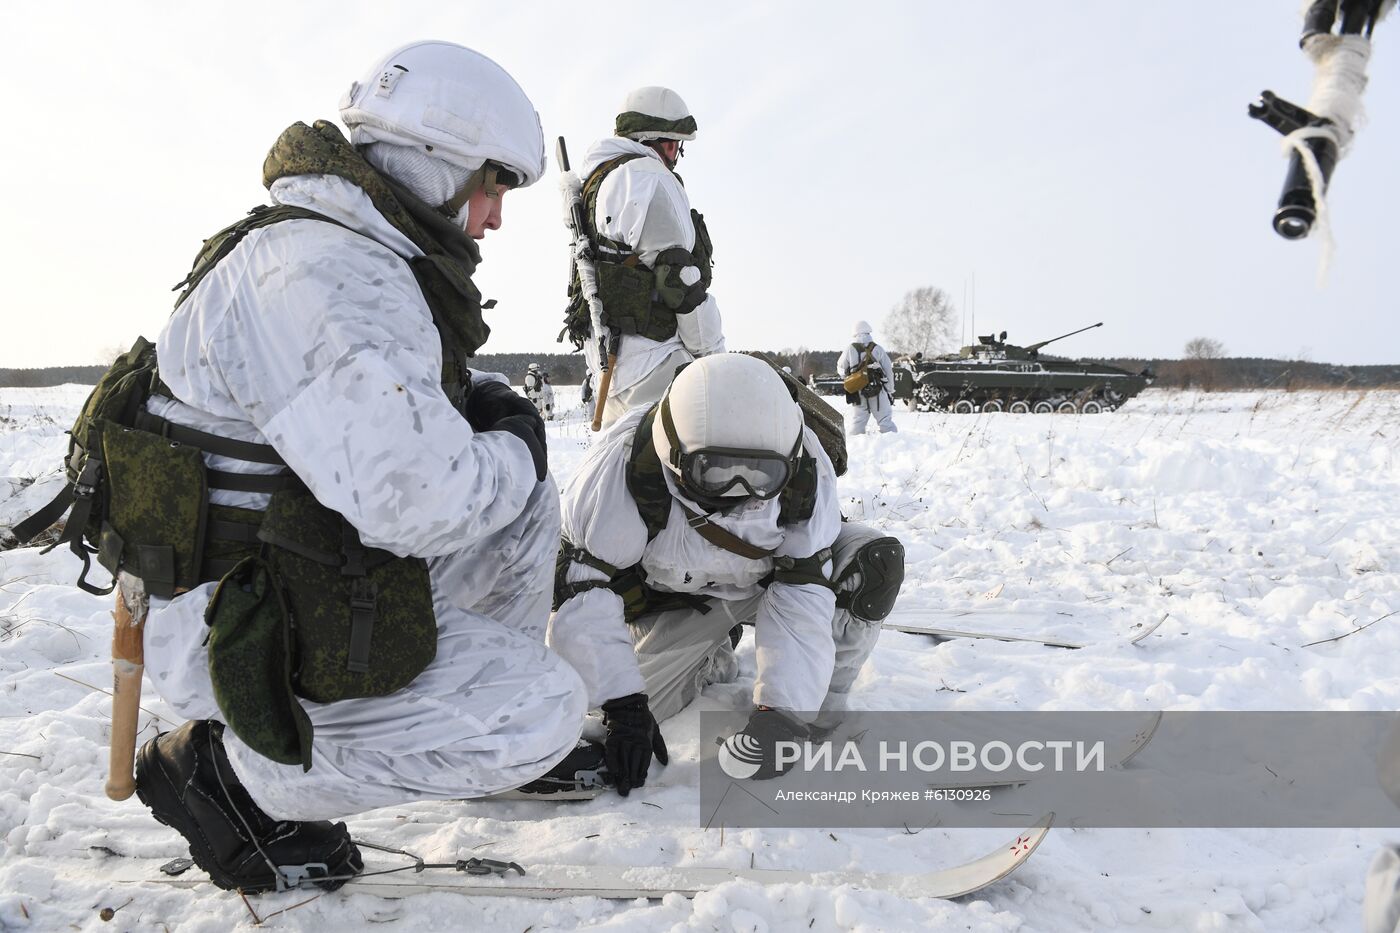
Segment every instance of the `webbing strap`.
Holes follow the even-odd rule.
[[[566,540],[564,538],[561,542],[561,549],[567,559],[595,569],[607,575],[610,579],[616,577],[621,573],[622,569],[608,563]]]
[[[688,524],[710,543],[722,549],[749,559],[758,560],[771,557],[777,549],[764,549],[750,543],[710,521],[706,515],[691,510],[683,503],[678,502],[687,519]]]
[[[25,544],[57,522],[73,503],[76,500],[72,484],[65,486],[51,501],[37,512],[10,528],[10,533],[16,538],[19,544]]]
[[[207,483],[212,488],[233,491],[261,493],[273,493],[281,490],[294,488],[300,485],[300,481],[294,474],[277,474],[273,475],[238,473],[208,469],[206,473]]]
[[[137,412],[134,421],[134,426],[138,429],[161,435],[179,443],[197,447],[204,452],[246,461],[279,466],[286,466],[285,462],[270,445],[241,441],[202,431],[175,423],[142,409]]]
[[[794,585],[815,584],[836,591],[836,584],[827,577],[824,571],[824,565],[833,556],[832,548],[827,547],[806,558],[798,558],[784,557],[775,559],[775,567],[771,581]]]
[[[370,668],[370,661],[372,634],[376,618],[377,585],[362,576],[354,581],[350,600],[351,626],[346,670],[356,673],[367,673]]]
[[[211,517],[207,519],[206,536],[210,539],[243,544],[257,544],[261,542],[258,534],[260,522],[236,522]]]

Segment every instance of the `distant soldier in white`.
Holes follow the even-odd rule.
[[[108,459],[114,521],[131,512],[120,547],[126,603],[150,597],[143,645],[149,685],[189,723],[146,743],[136,758],[137,792],[159,820],[185,835],[196,863],[221,887],[264,892],[297,870],[331,889],[361,870],[361,857],[339,816],[420,800],[480,797],[515,788],[550,791],[601,765],[602,746],[576,745],[588,705],[580,677],[544,644],[559,526],[558,493],[547,473],[544,427],[533,407],[497,375],[471,372],[464,363],[487,335],[471,275],[481,257],[476,242],[499,226],[504,195],[538,181],[545,161],[539,119],[529,99],[505,69],[479,53],[450,43],[421,41],[392,52],[349,89],[340,105],[349,140],[330,122],[292,125],[275,143],[263,167],[273,203],[208,241],[158,345],[160,380],[139,422],[155,441],[123,463]],[[211,494],[165,481],[159,453],[203,453]],[[185,502],[199,541],[182,540]]]
[[[627,414],[599,439],[564,491],[563,531],[549,641],[587,683],[590,706],[603,710],[608,769],[622,795],[645,782],[651,757],[667,761],[657,722],[680,712],[709,683],[733,681],[738,674],[734,651],[742,623],[755,623],[758,668],[750,730],[768,738],[804,736],[808,725],[795,714],[843,709],[858,672],[873,648],[903,579],[903,550],[898,541],[861,524],[841,522],[835,470],[781,376],[762,360],[739,354],[708,356],[682,369],[659,404]]]
[[[524,380],[524,389],[526,398],[530,400],[543,420],[552,420],[554,409],[554,391],[549,381],[549,376],[547,372],[543,371],[539,363],[533,362],[528,365]]]
[[[645,87],[629,92],[615,121],[615,135],[595,142],[576,171],[583,182],[584,216],[593,242],[606,334],[592,334],[589,310],[581,296],[575,276],[566,328],[576,345],[583,347],[596,392],[602,390],[601,370],[612,347],[617,357],[608,385],[602,424],[605,428],[631,408],[648,406],[658,400],[678,367],[694,359],[725,349],[718,305],[708,291],[711,279],[712,245],[701,214],[693,209],[676,168],[686,142],[695,139],[698,124],[677,92],[663,87]]]
[[[848,435],[857,436],[865,434],[870,417],[874,414],[881,433],[897,432],[893,417],[893,396],[894,374],[891,359],[883,347],[873,341],[869,323],[859,320],[854,327],[852,344],[845,348],[837,362],[837,374],[843,378],[849,410],[847,414]]]

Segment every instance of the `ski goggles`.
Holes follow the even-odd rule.
[[[801,449],[803,437],[800,430],[792,451],[786,456],[772,451],[717,447],[709,447],[687,452],[682,449],[670,412],[668,399],[663,399],[659,413],[670,447],[670,463],[679,472],[682,484],[688,490],[705,496],[716,497],[730,494],[739,486],[748,496],[766,500],[778,495],[792,478]]]

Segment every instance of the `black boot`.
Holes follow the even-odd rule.
[[[327,890],[334,890],[363,868],[360,854],[343,823],[276,821],[258,808],[231,768],[222,744],[223,724],[199,719],[145,743],[136,760],[137,794],[159,821],[179,831],[189,843],[191,856],[219,888],[254,894],[295,885],[301,878]]]
[[[565,758],[542,776],[519,787],[492,796],[499,799],[579,800],[592,799],[604,793],[611,782],[607,772],[602,744],[582,738]]]

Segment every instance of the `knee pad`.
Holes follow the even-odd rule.
[[[851,613],[855,618],[872,623],[882,622],[892,610],[904,577],[904,549],[899,540],[860,523],[845,522],[833,547],[833,580],[837,589],[837,607]]]

